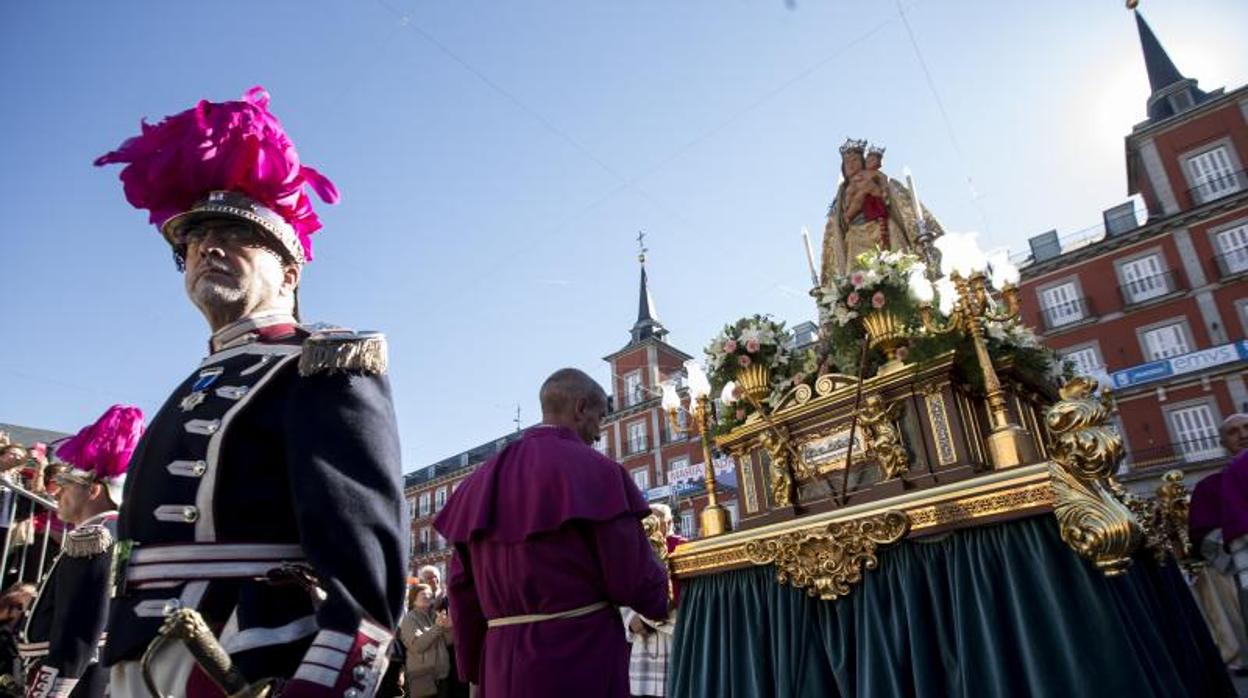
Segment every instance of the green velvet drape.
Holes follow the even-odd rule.
[[[908,541],[881,551],[879,569],[869,571],[848,597],[826,603],[775,581],[773,567],[745,569],[691,579],[684,584],[669,675],[669,695],[678,697],[981,696],[1209,697],[1235,694],[1214,645],[1175,564],[1160,567],[1142,554],[1127,574],[1110,580],[1069,549],[1059,537],[1051,515],[961,531],[931,542]]]

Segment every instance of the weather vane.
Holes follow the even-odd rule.
[[[646,235],[643,231],[639,231],[637,238],[639,252],[638,257],[640,263],[644,264],[646,259],[646,254],[649,249],[645,247],[644,240]]]

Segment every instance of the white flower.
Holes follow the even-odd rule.
[[[756,326],[751,326],[742,331],[739,344],[744,344],[750,342],[751,340],[755,341],[762,342],[762,331]]]

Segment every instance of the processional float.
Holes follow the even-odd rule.
[[[1113,478],[1124,453],[1111,395],[1091,378],[1078,376],[1019,322],[1019,294],[1008,274],[960,259],[961,273],[940,274],[939,224],[919,203],[911,177],[903,184],[880,173],[883,151],[851,139],[841,150],[844,177],[828,215],[821,274],[807,245],[820,315],[818,346],[796,352],[782,323],[757,315],[730,324],[707,346],[706,371],[690,362],[686,397],[667,385],[663,403],[672,416],[687,408],[717,449],[735,463],[740,524],[734,532],[716,498],[711,456],[705,458],[709,505],[700,518],[703,538],[679,546],[666,560],[683,588],[668,695],[694,696],[1059,695],[1221,695],[1231,689],[1225,670],[1177,567],[1190,557],[1182,473],[1171,473],[1152,500],[1129,494]]]

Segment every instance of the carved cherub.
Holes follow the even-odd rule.
[[[866,454],[877,461],[881,470],[881,482],[899,477],[909,470],[909,459],[900,434],[895,425],[901,414],[903,405],[900,401],[886,405],[879,394],[871,394],[866,398],[865,403],[858,416],[859,422],[862,425],[867,444]]]

